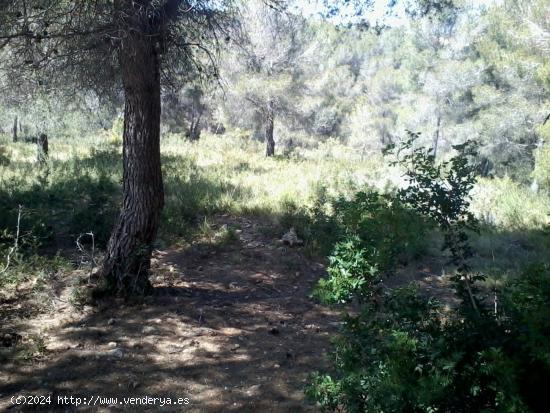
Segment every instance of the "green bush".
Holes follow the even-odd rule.
[[[378,196],[361,194],[342,216],[341,222],[352,236],[337,245],[331,257],[328,277],[320,282],[317,292],[318,297],[330,302],[342,302],[357,298],[360,304],[359,314],[346,316],[341,334],[335,339],[333,356],[334,374],[316,373],[307,394],[327,411],[373,412],[544,412],[546,408],[545,386],[550,382],[550,267],[542,265],[529,268],[521,276],[507,284],[491,298],[477,295],[473,284],[482,277],[469,273],[468,259],[472,252],[468,242],[467,230],[476,226],[467,210],[474,166],[468,162],[468,145],[457,147],[458,154],[450,161],[438,167],[428,151],[414,150],[403,157],[411,185],[399,193],[400,203],[438,223],[445,236],[444,248],[451,252],[451,263],[457,265],[457,276],[453,277],[457,294],[462,300],[457,308],[451,309],[419,293],[414,285],[389,290],[379,281],[390,273],[395,263],[394,247],[400,241],[399,226],[379,230],[380,220],[389,215],[394,203],[383,204],[384,213],[376,213]],[[364,211],[369,211],[363,227],[356,223],[363,222]]]
[[[377,264],[378,252],[374,247],[366,248],[362,248],[361,241],[358,237],[353,237],[336,245],[334,252],[329,258],[330,265],[328,270],[329,277],[321,280],[313,294],[322,301],[332,303],[345,303],[357,297],[362,300],[366,299],[374,294],[374,288],[380,277],[379,268]]]
[[[463,318],[447,314],[442,305],[419,295],[412,287],[394,290],[381,295],[378,302],[364,305],[361,314],[347,319],[343,333],[336,341],[334,361],[338,375],[316,374],[308,393],[328,411],[339,409],[350,412],[545,412],[545,396],[544,387],[550,380],[549,346],[548,341],[550,313],[550,268],[525,272],[522,278],[505,292],[507,305],[502,311],[515,313],[506,317]],[[530,298],[525,303],[517,299],[527,294]],[[541,281],[546,287],[539,290]]]
[[[429,222],[413,210],[405,205],[399,198],[392,194],[381,194],[373,190],[357,192],[350,201],[340,198],[334,205],[335,215],[338,222],[348,235],[358,236],[363,247],[374,248],[378,251],[379,257],[378,261],[381,266],[381,272],[390,273],[394,268],[396,263],[404,264],[423,255],[426,250],[425,238],[430,228]]]
[[[502,306],[495,315],[481,318],[469,317],[465,318],[445,312],[442,304],[421,296],[411,287],[388,291],[379,296],[378,302],[367,302],[358,316],[347,318],[342,334],[335,342],[334,362],[338,375],[316,374],[308,393],[328,411],[339,409],[350,412],[543,412],[546,407],[545,387],[550,381],[550,270],[547,265],[528,268],[517,280],[504,287]]]
[[[355,298],[362,300],[372,298],[376,283],[393,271],[398,263],[404,264],[423,255],[426,248],[425,240],[430,228],[429,222],[404,205],[396,196],[389,194],[380,194],[373,190],[359,192],[350,200],[341,198],[332,203],[333,219],[337,224],[342,239],[338,242],[329,258],[329,277],[320,281],[313,295],[325,302],[336,303],[343,303]]]

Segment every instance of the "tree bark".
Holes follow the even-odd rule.
[[[274,113],[271,102],[269,103],[267,113],[266,112],[265,129],[266,151],[266,156],[271,157],[275,155],[275,148],[274,133],[273,135],[274,129]]]
[[[437,154],[440,137],[441,131],[441,114],[438,110],[435,135],[434,136],[432,148],[434,157],[437,157]]]
[[[18,140],[18,116],[16,115],[14,119],[13,132],[13,142],[17,142]]]
[[[40,133],[37,141],[38,161],[39,163],[43,163],[47,160],[49,151],[49,147],[47,134],[43,133]]]
[[[201,113],[196,114],[198,115],[193,115],[191,120],[190,125],[189,139],[192,141],[197,141],[200,139],[201,131],[200,127]]]
[[[123,138],[123,196],[120,214],[110,238],[101,272],[107,283],[107,289],[119,295],[139,295],[148,293],[151,288],[149,274],[152,245],[157,235],[164,198],[160,151],[160,120],[161,110],[160,87],[160,65],[159,54],[154,36],[148,35],[147,19],[134,16],[140,25],[125,30],[119,55],[125,98],[124,127]],[[134,7],[132,2],[120,1],[126,5],[125,11]]]

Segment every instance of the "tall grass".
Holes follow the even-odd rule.
[[[400,171],[387,165],[380,155],[362,157],[347,147],[330,141],[314,149],[296,151],[285,157],[265,158],[262,143],[234,134],[218,135],[204,134],[198,142],[189,142],[179,135],[164,135],[161,144],[166,200],[159,237],[159,246],[166,246],[190,238],[200,222],[215,214],[256,215],[267,225],[279,232],[292,224],[306,236],[319,236],[310,233],[305,221],[320,218],[311,216],[311,208],[324,208],[323,200],[342,195],[349,196],[368,185],[383,191],[402,184]],[[43,251],[54,253],[57,249],[74,248],[74,240],[82,233],[93,232],[100,248],[105,246],[119,206],[122,175],[120,127],[80,139],[52,138],[50,142],[50,156],[46,165],[37,165],[35,144],[12,143],[9,136],[0,135],[0,235],[4,234],[0,242],[0,260],[15,228],[18,204],[24,207],[23,230],[36,236]],[[501,255],[505,266],[513,266],[508,257],[539,257],[548,252],[544,230],[550,223],[550,196],[543,192],[536,194],[509,179],[479,179],[471,208],[485,222],[487,228],[477,245],[483,264],[497,260],[492,257]],[[331,231],[329,223],[320,223],[318,230]],[[518,254],[509,253],[513,247]]]

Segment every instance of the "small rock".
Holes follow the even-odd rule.
[[[133,381],[130,383],[130,387],[133,389],[135,389],[141,384],[137,381]]]
[[[275,327],[273,328],[269,331],[271,333],[269,334],[275,335],[279,335],[280,333],[279,329]]]
[[[112,348],[116,348],[117,347],[117,343],[115,342],[109,342],[108,345],[108,347]]]
[[[203,266],[198,266],[197,269],[197,271],[203,271]]]
[[[303,240],[299,239],[294,228],[290,228],[290,230],[282,236],[281,241],[285,244],[291,246],[297,245],[299,246],[303,245]]]
[[[118,348],[111,350],[109,353],[110,356],[115,358],[122,359],[124,356],[124,352],[122,349]]]
[[[110,318],[107,323],[109,325],[114,325],[116,321],[114,318]]]
[[[241,346],[238,344],[233,345],[230,349],[231,351],[235,351],[239,349]]]
[[[277,369],[281,368],[280,367],[280,365],[278,364],[274,364],[274,368]]]
[[[307,324],[309,325],[305,325],[305,329],[312,330],[310,329],[317,331],[315,332],[319,332],[321,331],[320,327],[314,324]]]
[[[261,384],[256,385],[252,386],[247,390],[246,394],[249,396],[258,395],[261,388]]]

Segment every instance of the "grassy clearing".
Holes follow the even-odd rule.
[[[285,157],[265,158],[262,144],[236,136],[205,135],[199,142],[190,142],[177,135],[167,135],[162,140],[163,165],[166,190],[166,204],[158,243],[160,248],[177,243],[185,243],[201,230],[201,225],[213,214],[253,215],[263,218],[267,231],[280,235],[281,230],[293,225],[306,240],[310,251],[324,251],[323,239],[329,239],[333,228],[329,222],[320,222],[323,214],[330,214],[326,200],[342,194],[348,196],[367,185],[386,191],[402,182],[399,171],[386,165],[380,156],[362,159],[349,149],[330,141],[315,150],[305,150]],[[13,242],[19,204],[24,208],[21,232],[25,240],[22,251],[27,257],[36,254],[52,256],[60,249],[74,249],[74,242],[81,233],[93,232],[99,249],[105,246],[118,209],[122,176],[121,165],[121,143],[115,130],[77,140],[51,139],[48,165],[36,164],[36,150],[35,145],[11,142],[8,136],[0,136],[0,255],[3,259]],[[494,274],[515,273],[528,262],[545,259],[550,249],[546,230],[550,222],[550,196],[546,193],[535,194],[509,179],[479,180],[474,194],[473,211],[485,224],[483,234],[474,240],[478,254],[475,268]],[[27,268],[25,274],[34,272]]]

